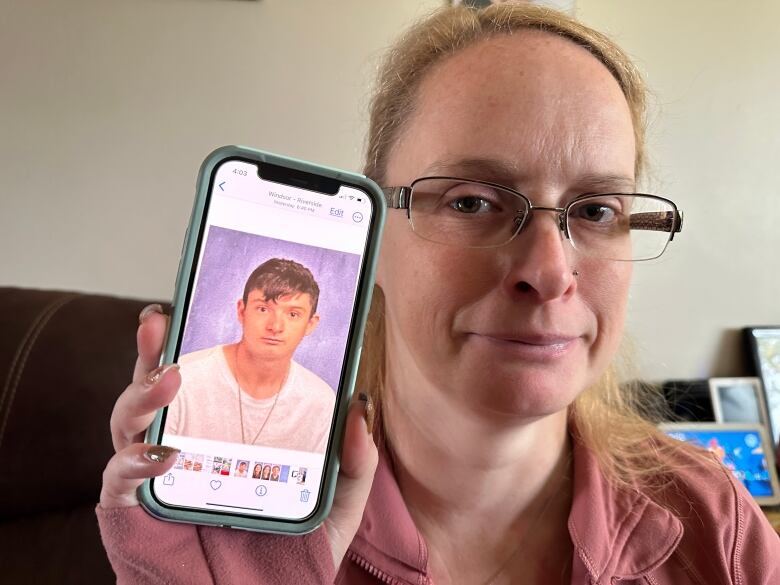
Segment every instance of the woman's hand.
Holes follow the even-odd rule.
[[[168,321],[159,305],[150,305],[141,312],[137,338],[138,356],[131,383],[118,399],[111,417],[111,430],[113,443],[116,453],[109,462],[104,472],[100,503],[105,509],[138,505],[136,490],[145,479],[164,474],[174,465],[178,450],[162,446],[154,446],[143,443],[144,433],[153,420],[157,410],[169,404],[174,398],[181,382],[178,366],[171,364],[158,367]],[[351,406],[347,419],[340,469],[333,506],[325,526],[331,545],[334,564],[338,567],[359,526],[370,490],[378,459],[377,451],[365,422],[367,403],[361,400]]]
[[[132,382],[119,397],[113,410],[110,423],[113,445],[116,453],[109,462],[104,472],[100,503],[104,509],[138,505],[136,490],[145,479],[163,474],[173,466],[178,450],[153,446],[143,443],[145,431],[153,420],[157,410],[167,405],[173,400],[181,382],[177,365],[158,366],[167,326],[167,319],[159,305],[150,305],[141,312],[137,336],[138,358],[135,365]]]

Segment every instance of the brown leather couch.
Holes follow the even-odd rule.
[[[134,335],[138,313],[148,302],[85,294],[0,287],[0,583],[111,583],[116,582],[100,541],[94,510],[99,494],[103,468],[113,452],[109,429],[109,417],[115,401],[129,381],[136,355]]]

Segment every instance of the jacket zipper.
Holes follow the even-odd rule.
[[[404,585],[404,583],[373,565],[363,557],[351,550],[347,550],[347,557],[378,580],[389,585]],[[431,582],[426,578],[424,582],[427,584]]]

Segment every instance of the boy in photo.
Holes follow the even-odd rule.
[[[277,464],[272,467],[270,479],[272,481],[279,481],[280,477],[281,468]]]
[[[246,478],[248,473],[249,461],[243,460],[238,460],[236,468],[234,475],[238,477]]]
[[[236,300],[236,317],[241,326],[241,338],[235,343],[217,346],[180,356],[182,385],[168,411],[166,433],[237,443],[254,444],[301,451],[325,453],[336,393],[324,380],[293,360],[293,355],[303,338],[314,332],[320,320],[317,310],[320,290],[310,270],[295,261],[273,257],[255,268],[246,281],[242,298]]]

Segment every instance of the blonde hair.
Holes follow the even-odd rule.
[[[530,29],[544,31],[561,36],[586,49],[605,65],[617,81],[627,101],[632,117],[636,147],[635,171],[638,178],[645,170],[646,90],[640,73],[625,53],[604,35],[555,10],[523,3],[502,3],[478,10],[461,7],[441,9],[412,27],[391,50],[379,72],[378,83],[371,103],[365,174],[380,183],[384,182],[388,158],[414,108],[420,84],[432,67],[469,46],[493,37]],[[622,388],[614,365],[605,372],[597,383],[580,394],[569,409],[572,426],[581,441],[592,450],[608,479],[620,487],[632,489],[663,486],[671,460],[668,451],[679,450],[679,445],[656,428],[653,419],[658,417],[659,401],[646,386],[630,389]],[[385,365],[384,293],[376,286],[366,329],[361,365],[358,376],[358,387],[371,396],[378,416],[381,412]]]
[[[555,10],[523,3],[504,3],[477,10],[464,7],[445,8],[437,11],[408,30],[389,52],[378,74],[378,83],[371,102],[365,174],[379,182],[383,181],[389,153],[414,107],[420,83],[430,69],[441,61],[467,47],[495,36],[509,34],[525,29],[545,31],[568,39],[592,53],[614,76],[625,96],[632,116],[636,147],[635,169],[637,176],[641,175],[645,167],[646,89],[640,73],[625,53],[606,36]]]

